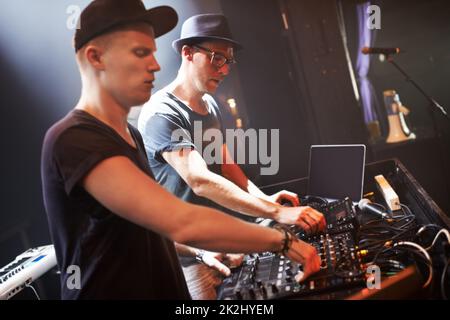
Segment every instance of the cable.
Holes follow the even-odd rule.
[[[387,243],[391,241],[406,240],[411,239],[416,227],[413,223],[415,222],[415,218],[403,217],[393,222],[394,226],[390,225],[392,223],[385,220],[381,221],[372,221],[362,226],[358,232],[357,237],[359,239],[358,244],[358,249],[369,249],[369,251],[375,251],[378,249],[382,250]],[[397,225],[404,220],[407,221],[401,225]]]
[[[403,228],[408,225],[415,221],[415,217],[413,216],[402,216],[398,217],[390,218],[382,220],[377,219],[371,220],[363,224],[361,224],[361,229],[363,229],[370,228],[372,225],[377,224],[383,225],[387,227],[392,227],[389,225],[394,224],[398,224],[403,221],[406,220],[405,224],[398,226],[401,228]]]
[[[434,224],[426,224],[428,225],[424,225],[417,231],[416,236],[418,236],[424,231],[428,228],[434,227],[432,228],[442,229],[442,227],[438,225]]]
[[[415,243],[408,241],[402,241],[397,243],[396,242],[393,246],[393,247],[400,246],[411,246],[419,250],[425,256],[429,263],[428,265],[429,271],[429,276],[427,280],[423,286],[423,288],[426,288],[431,282],[433,277],[433,273],[432,262],[431,258],[426,250],[421,246]]]
[[[414,214],[413,216],[412,212],[408,206],[400,203],[401,208],[402,210],[405,214],[406,216],[406,212],[403,210],[406,208],[408,212],[409,217],[414,217]]]
[[[425,248],[426,250],[430,250],[435,244],[440,235],[443,234],[445,235],[449,244],[450,244],[450,235],[449,231],[445,229],[441,229],[436,235],[432,243],[429,247]]]
[[[410,249],[406,248],[400,248],[398,247],[407,246],[412,247],[416,249],[425,257],[425,261],[428,267],[429,275],[427,281],[424,283],[423,288],[425,288],[429,286],[432,280],[433,276],[432,260],[427,251],[421,246],[415,243],[408,241],[399,241],[401,242],[394,243],[392,247],[387,248],[383,248],[377,252],[373,260],[368,264],[377,264],[377,260],[380,255],[396,248],[397,249],[403,249],[413,253],[417,253],[419,252],[415,250],[411,251]]]
[[[404,263],[410,260],[427,265],[428,271],[428,276],[423,284],[423,288],[427,288],[432,284],[434,275],[433,262],[430,255],[431,250],[444,235],[450,245],[450,231],[435,224],[429,224],[422,226],[417,226],[416,219],[408,205],[400,204],[402,213],[393,215],[386,219],[374,219],[361,224],[357,232],[357,242],[359,252],[365,251],[364,258],[368,265],[375,264],[379,266],[386,275],[397,272],[405,268]],[[442,296],[446,299],[448,298],[445,291],[450,258],[445,265],[440,281]],[[430,236],[434,236],[431,244],[423,238],[422,233],[428,230],[433,230]],[[383,209],[384,207],[379,204],[374,204]],[[339,263],[337,267],[342,267]]]
[[[27,284],[26,282],[25,287],[31,288],[34,293],[39,301],[40,299],[41,301],[40,297],[34,287],[30,284]]]
[[[450,262],[450,259],[448,259],[443,270],[443,272],[441,278],[441,293],[444,300],[448,300],[448,297],[446,296],[445,287],[445,280],[449,266]]]
[[[386,207],[385,207],[381,204],[380,203],[372,202],[371,204],[375,206],[377,206],[383,210],[383,212],[386,212],[387,214],[387,210]]]

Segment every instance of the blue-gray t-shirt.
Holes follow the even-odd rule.
[[[156,180],[169,191],[178,197],[188,202],[211,207],[218,207],[218,205],[209,199],[197,196],[189,186],[176,171],[165,160],[162,156],[163,152],[168,152],[184,148],[195,149],[203,155],[203,151],[217,149],[221,143],[216,141],[215,148],[211,148],[214,138],[203,139],[203,134],[208,130],[211,135],[220,134],[224,140],[222,120],[218,105],[211,96],[205,94],[203,98],[210,112],[205,116],[195,112],[165,88],[153,95],[149,102],[143,107],[138,121],[138,128],[143,138],[149,163]],[[220,162],[206,161],[209,171],[222,175]],[[212,152],[207,153],[215,159],[219,159],[221,155],[217,155]]]

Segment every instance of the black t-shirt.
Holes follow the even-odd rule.
[[[190,299],[185,280],[176,253],[173,242],[156,233],[132,223],[111,212],[92,197],[81,185],[83,178],[101,161],[114,156],[126,156],[146,174],[153,178],[145,153],[142,139],[138,131],[129,124],[129,129],[135,142],[137,149],[128,144],[117,132],[96,118],[81,110],[74,110],[48,130],[44,141],[41,167],[44,201],[52,239],[55,247],[58,264],[61,272],[62,299]],[[69,266],[79,267],[81,278],[81,289],[73,288],[75,274]],[[153,196],[149,194],[149,202]]]
[[[171,151],[183,148],[189,148],[197,150],[203,155],[203,151],[212,150],[208,145],[212,146],[211,141],[202,138],[205,132],[212,129],[220,132],[224,141],[223,127],[219,109],[213,98],[208,95],[204,95],[204,100],[210,110],[206,116],[195,112],[165,88],[152,95],[149,102],[143,107],[139,117],[138,128],[143,138],[150,166],[156,180],[168,190],[183,200],[193,203],[213,207],[219,206],[205,197],[198,197],[172,166],[168,164],[162,156],[163,152]],[[207,162],[208,169],[212,172],[221,175],[221,164],[217,162],[211,163]],[[213,152],[213,157],[217,155]]]

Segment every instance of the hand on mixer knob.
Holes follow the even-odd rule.
[[[300,205],[300,201],[298,195],[292,192],[284,190],[282,190],[270,196],[269,195],[267,200],[268,200],[274,203],[278,203],[284,206],[284,205],[293,206],[298,206]]]
[[[308,234],[320,232],[326,230],[326,222],[323,214],[312,208],[308,206],[295,207],[291,207],[283,206],[278,209],[278,213],[276,216],[276,220],[281,223],[289,225],[297,225],[302,229]]]
[[[282,225],[277,225],[273,227],[283,233],[283,244],[282,248],[279,253],[284,255],[294,262],[302,264],[303,268],[303,275],[296,275],[295,277],[297,281],[302,281],[308,277],[312,274],[320,270],[321,260],[317,252],[315,247],[305,242],[298,239],[289,229]]]
[[[287,255],[290,259],[299,263],[303,265],[303,271],[299,271],[299,272],[295,277],[295,281],[299,282],[303,281],[311,275],[319,271],[321,264],[321,260],[314,246],[312,246],[307,243],[299,240],[293,242],[291,248],[288,252]]]

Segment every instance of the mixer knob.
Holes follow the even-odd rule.
[[[274,294],[277,293],[278,293],[279,290],[278,289],[276,285],[274,284],[276,283],[272,283],[271,285],[271,289]]]
[[[256,284],[257,284],[257,286],[261,288],[262,286],[262,281],[260,280],[258,280]]]
[[[235,295],[238,300],[242,300],[243,298],[242,294],[240,290],[241,289],[238,289],[235,291]]]
[[[293,268],[291,267],[287,267],[285,271],[287,275],[293,275]]]
[[[268,298],[267,297],[267,291],[265,286],[262,286],[261,288],[261,292],[264,299]]]

